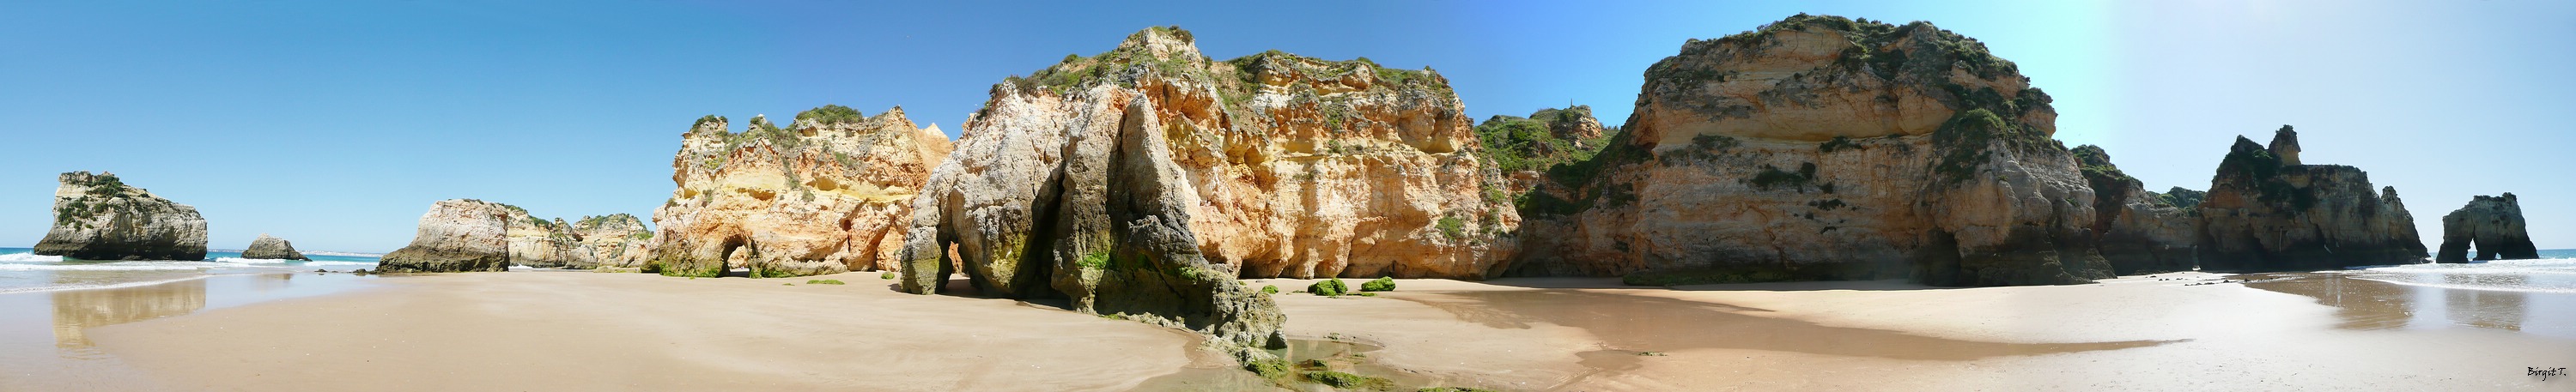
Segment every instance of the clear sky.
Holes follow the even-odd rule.
[[[999,79],[1040,69],[1071,53],[1096,54],[1146,25],[1179,25],[1193,31],[1204,53],[1222,59],[1274,49],[1335,60],[1363,56],[1392,67],[1433,67],[1449,78],[1475,118],[1585,103],[1613,125],[1629,113],[1645,66],[1675,52],[1683,40],[1729,35],[1800,12],[1900,21],[1925,20],[1983,41],[2056,97],[2061,141],[2104,145],[2126,170],[2154,187],[2203,188],[2234,135],[2267,136],[2283,123],[2302,130],[2305,162],[2355,165],[2402,192],[2428,240],[2439,240],[2439,217],[2477,194],[2518,193],[2541,248],[2576,248],[2576,186],[2562,180],[2576,107],[2576,51],[2576,3],[2508,0],[2471,2],[2227,1],[1946,3],[1895,1],[1715,3],[1365,2],[1212,3],[990,2],[428,2],[265,1],[221,3],[47,1],[0,4],[0,124],[12,150],[0,164],[0,246],[31,246],[47,229],[56,173],[74,170],[113,171],[133,184],[198,208],[208,217],[213,248],[240,248],[262,232],[290,239],[306,250],[389,251],[409,241],[418,216],[436,199],[475,198],[518,204],[543,217],[649,212],[671,194],[670,158],[689,122],[702,114],[783,116],[824,104],[844,104],[871,114],[901,104],[916,122],[953,132]]]

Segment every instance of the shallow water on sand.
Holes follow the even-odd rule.
[[[264,301],[321,295],[356,289],[372,278],[344,274],[272,273],[220,275],[145,285],[0,294],[0,325],[0,390],[13,391],[78,390],[158,390],[142,374],[124,365],[119,359],[96,349],[88,336],[89,329],[180,315]]]
[[[2387,274],[2374,270],[2239,275],[2232,278],[2249,280],[2247,287],[2314,298],[2318,303],[2335,307],[2339,328],[2357,330],[2472,328],[2512,331],[2564,339],[2576,339],[2576,294],[2551,290],[2527,290],[2514,288],[2531,287],[2531,277],[2514,274],[2485,273],[2431,274]],[[2422,281],[2432,284],[2403,284],[2389,281],[2409,282]]]

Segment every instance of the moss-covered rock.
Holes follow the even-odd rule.
[[[1395,290],[1397,281],[1390,277],[1382,277],[1362,283],[1361,291],[1368,292],[1372,292],[1391,291]]]

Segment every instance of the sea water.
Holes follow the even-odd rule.
[[[2453,289],[2576,294],[2576,249],[2540,250],[2538,259],[2514,260],[2499,260],[2465,263],[2437,264],[2432,263],[2374,267],[2349,271],[2356,278],[2404,285]]]
[[[208,252],[206,261],[103,261],[75,260],[59,256],[36,255],[31,248],[0,248],[0,294],[24,292],[131,287],[198,279],[211,276],[241,274],[259,274],[321,270],[342,271],[376,267],[377,257],[308,255],[313,261],[241,258],[239,252]]]

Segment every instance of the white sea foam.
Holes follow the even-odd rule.
[[[2355,272],[2354,278],[2412,286],[2452,289],[2532,292],[2547,293],[2576,293],[2576,259],[2532,259],[2528,260],[2503,260],[2475,263],[2435,264],[2418,264],[2370,268]]]
[[[2394,273],[2419,274],[2553,274],[2576,275],[2576,259],[2530,259],[2526,260],[2500,260],[2477,263],[2439,263],[2417,264],[2370,268],[2366,271]]]
[[[311,261],[309,262],[305,262],[301,265],[310,266],[347,266],[370,265],[375,265],[379,263],[371,262],[359,262],[337,261]]]
[[[223,257],[213,260],[217,262],[247,264],[281,264],[294,260],[282,259],[259,259],[228,257]]]
[[[57,256],[37,255],[30,253],[9,253],[7,254],[0,254],[0,262],[59,262],[63,260],[63,256]]]

